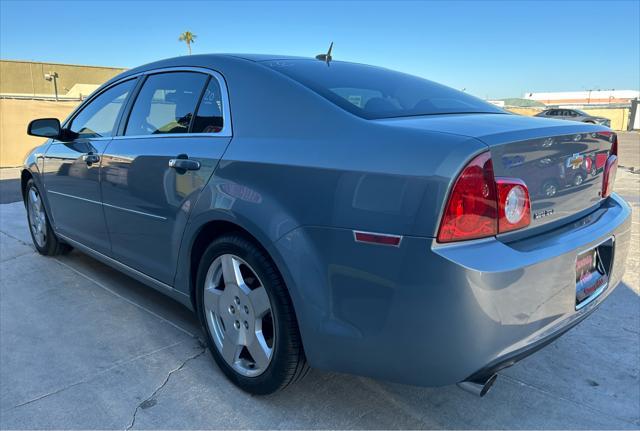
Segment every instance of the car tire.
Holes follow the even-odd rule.
[[[278,391],[303,378],[309,370],[304,353],[296,318],[289,294],[281,275],[268,255],[251,240],[241,235],[224,235],[215,240],[207,247],[198,265],[196,292],[198,316],[205,334],[208,347],[215,361],[229,380],[246,392],[257,395],[265,395]]]
[[[48,256],[53,256],[65,254],[72,250],[72,247],[65,243],[57,237],[51,226],[41,194],[33,179],[30,179],[26,185],[24,196],[24,202],[27,212],[27,217],[29,230],[35,248],[40,254]]]

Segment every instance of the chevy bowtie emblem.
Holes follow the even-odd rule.
[[[575,170],[575,169],[579,169],[582,165],[584,160],[583,156],[577,153],[571,156],[567,161],[567,165],[568,169],[569,167]]]

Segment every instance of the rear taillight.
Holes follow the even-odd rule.
[[[615,181],[617,171],[618,163],[618,159],[617,155],[618,151],[618,144],[617,135],[613,134],[612,137],[612,144],[609,157],[608,157],[604,168],[603,179],[602,192],[601,194],[603,198],[607,197],[612,193]]]
[[[612,146],[610,151],[610,155],[618,155],[618,141],[617,134],[613,133],[612,132],[611,138]]]
[[[465,167],[456,180],[451,193],[443,216],[438,235],[438,242],[449,242],[491,236],[497,234],[497,209],[495,183],[490,153],[486,152],[477,156]]]
[[[486,152],[479,155],[469,162],[457,178],[451,192],[443,215],[438,234],[437,241],[441,243],[489,237],[503,232],[507,232],[527,226],[530,222],[530,202],[528,190],[524,182],[518,179],[504,178],[495,179],[490,152]]]
[[[498,221],[498,232],[502,233],[526,227],[530,224],[530,199],[527,187],[524,182],[518,179],[506,178],[496,178],[499,210]]]

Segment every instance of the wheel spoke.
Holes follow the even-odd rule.
[[[266,342],[261,334],[257,334],[248,342],[247,349],[255,362],[256,368],[264,370],[269,364],[271,349],[267,346]]]
[[[219,307],[220,298],[223,292],[218,290],[213,287],[209,287],[204,290],[204,301],[206,309],[218,313],[220,312]]]
[[[226,362],[230,365],[234,364],[238,358],[240,351],[240,347],[237,343],[236,336],[233,335],[233,331],[227,331],[223,340],[221,353]]]
[[[34,188],[31,188],[29,191],[29,197],[31,202],[35,207],[36,202],[38,199],[36,192]]]
[[[240,270],[240,265],[239,261],[235,259],[230,255],[222,255],[221,260],[222,268],[225,284],[233,284],[239,286],[244,283]]]
[[[252,305],[256,317],[261,317],[265,315],[271,308],[269,298],[265,288],[261,286],[251,291],[248,295]]]

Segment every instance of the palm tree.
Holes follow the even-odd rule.
[[[190,56],[191,54],[191,44],[195,42],[197,35],[196,35],[189,31],[184,31],[179,37],[179,41],[184,41],[187,45],[189,53]]]

